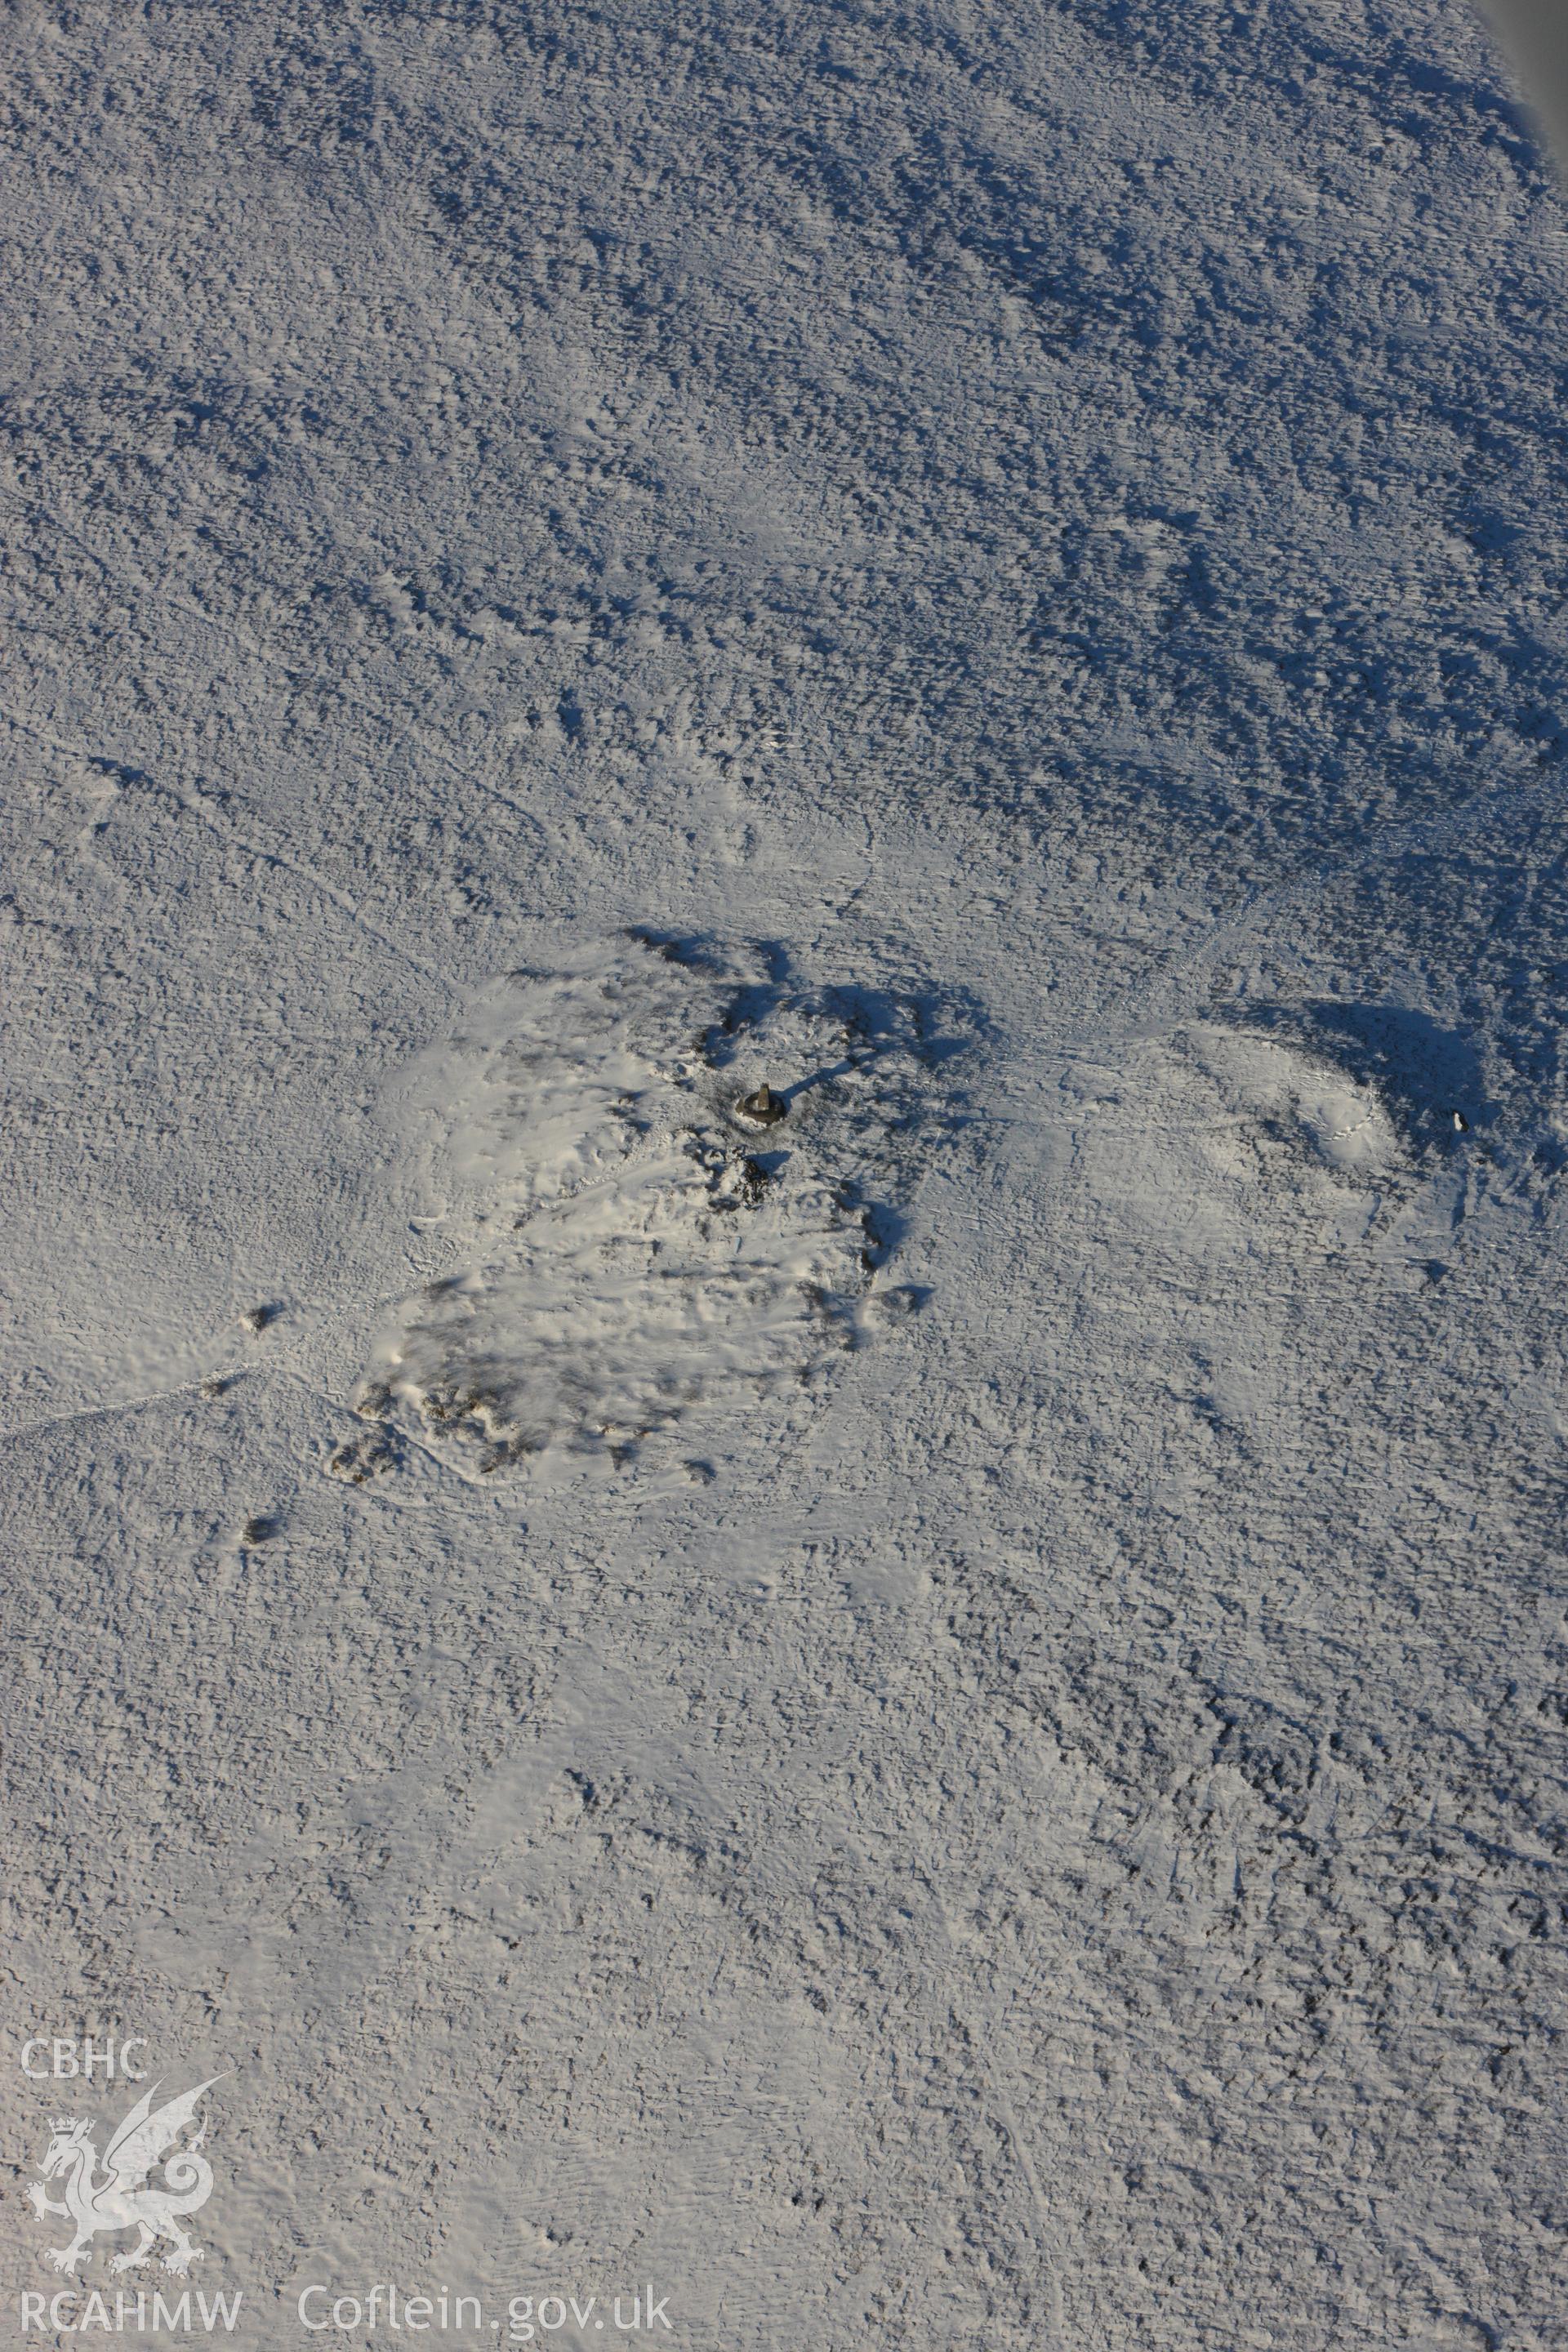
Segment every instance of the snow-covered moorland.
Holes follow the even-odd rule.
[[[5,2296],[116,2287],[109,2233],[62,2279],[63,2224],[33,2209],[53,2119],[127,2106],[130,2090],[22,2065],[58,2037],[134,2035],[171,2094],[208,2079],[200,2286],[244,2292],[247,2344],[305,2344],[299,2291],[474,2294],[489,2313],[558,2294],[544,2332],[574,2347],[613,2342],[586,2299],[639,2295],[643,2336],[707,2348],[1540,2352],[1563,2342],[1566,1610],[1563,1577],[1568,223],[1486,32],[1458,0],[1020,0],[1018,6],[312,0],[19,1],[5,19],[0,503],[5,601],[4,1294]],[[736,1105],[765,1084],[786,1116],[749,1127]]]

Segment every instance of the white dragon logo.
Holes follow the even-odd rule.
[[[147,2261],[160,2237],[173,2242],[163,2265],[167,2272],[184,2273],[204,2255],[181,2225],[182,2217],[200,2210],[213,2191],[213,2173],[207,2160],[197,2153],[206,2137],[205,2121],[188,2146],[166,2156],[190,2123],[200,2100],[220,2077],[214,2077],[153,2111],[158,2084],[153,2084],[115,2129],[104,2152],[100,2178],[91,2117],[54,2119],[39,2179],[26,2191],[38,2215],[61,2215],[75,2223],[74,2241],[64,2248],[48,2250],[46,2258],[58,2271],[71,2272],[89,2256],[94,2237],[135,2229],[141,2233],[135,2246],[112,2257],[109,2267],[119,2273]],[[49,2199],[43,2184],[64,2174],[63,2202]],[[162,2161],[162,2186],[145,2186],[152,2169]]]

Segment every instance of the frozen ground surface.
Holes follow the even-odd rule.
[[[1458,4],[964,5],[42,5],[5,17],[1,509],[6,600],[4,1553],[7,1624],[5,2294],[58,2284],[23,2189],[70,2094],[11,2063],[29,2032],[129,2031],[180,2084],[214,2074],[203,2285],[244,2287],[251,2344],[298,2344],[297,2283],[588,2294],[650,2280],[694,2347],[1538,2352],[1564,2341],[1564,1362],[1568,237],[1487,37]],[[750,1137],[731,1107],[760,1078],[789,1093],[789,1118]]]

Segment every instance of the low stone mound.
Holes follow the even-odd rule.
[[[896,1204],[939,1117],[935,1065],[918,999],[853,990],[796,990],[767,957],[640,937],[585,948],[552,971],[515,972],[491,989],[453,1041],[426,1060],[416,1087],[444,1160],[453,1267],[397,1309],[370,1366],[359,1410],[439,1444],[480,1473],[560,1455],[606,1454],[618,1463],[675,1421],[800,1381],[869,1328],[864,1308],[898,1231]],[[784,1113],[761,1124],[740,1107],[769,1086]]]

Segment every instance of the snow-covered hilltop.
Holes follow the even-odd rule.
[[[299,2289],[562,2299],[563,2344],[614,2341],[569,2300],[651,2294],[692,2347],[1545,2350],[1560,2341],[1567,1624],[1563,1586],[1568,260],[1563,208],[1478,18],[1444,5],[619,6],[196,5],[22,8],[5,39],[0,498],[5,603],[5,1374],[7,2161],[34,2180],[55,2119],[110,2092],[11,2063],[36,2037],[138,2036],[172,2093],[210,2078],[202,2286],[239,2289],[260,2352],[302,2342]],[[5,2296],[56,2290],[47,2226],[17,2190],[4,2231]],[[765,1083],[786,1116],[749,1128],[736,1104]],[[73,2286],[110,2284],[105,2236]]]

